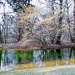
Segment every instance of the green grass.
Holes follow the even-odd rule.
[[[60,66],[52,67],[38,68],[31,69],[19,70],[12,71],[4,72],[0,72],[0,75],[75,75],[75,65],[67,65],[63,66]]]

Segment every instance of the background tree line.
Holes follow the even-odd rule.
[[[46,9],[42,9],[40,8],[42,7],[38,8],[30,3],[30,0],[7,0],[7,1],[12,7],[16,13],[17,15],[17,22],[16,20],[17,26],[17,40],[22,42],[27,40],[36,39],[42,42],[43,45],[46,45],[47,43],[60,44],[61,44],[61,43],[63,40],[66,41],[74,42],[75,25],[75,7],[74,9],[72,8],[73,10],[71,13],[70,9],[72,7],[73,7],[72,3],[73,5],[73,2],[75,6],[75,1],[65,0],[58,0],[60,1],[54,0],[45,0],[45,2],[44,2],[40,0],[37,1],[41,4],[44,4],[46,7]]]

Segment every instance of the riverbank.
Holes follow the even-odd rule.
[[[12,71],[4,72],[0,72],[0,75],[75,75],[75,65],[66,65],[62,66],[58,66],[52,67],[38,68],[31,69],[19,70]]]
[[[18,50],[43,50],[52,49],[65,48],[70,48],[68,47],[72,48],[70,47],[75,47],[75,43],[66,42],[61,44],[62,45],[52,44],[51,43],[44,46],[40,43],[36,42],[31,42],[33,43],[28,42],[24,44],[22,44],[18,43],[20,44],[16,43],[9,43],[3,44],[5,43],[1,44],[0,45],[0,50],[11,50],[9,49]]]

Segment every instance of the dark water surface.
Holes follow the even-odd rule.
[[[24,50],[26,51],[19,50],[21,51],[11,50],[6,50],[0,51],[0,71],[6,71],[15,70],[24,69],[31,68],[46,67],[53,66],[66,65],[75,64],[75,48],[64,48],[62,49],[45,50],[34,50],[30,51],[26,50],[28,51]]]

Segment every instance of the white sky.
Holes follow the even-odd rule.
[[[5,0],[1,0],[4,4],[5,2],[5,12],[13,12],[12,7],[8,4],[7,3]],[[0,13],[3,12],[3,5],[1,5],[0,9]]]
[[[1,0],[4,4],[5,2],[5,13],[12,12],[13,12],[12,7],[8,4],[7,3],[5,0]],[[0,6],[0,13],[3,13],[4,11],[2,3]],[[2,21],[1,16],[2,18],[2,14],[0,14],[0,23]]]
[[[40,8],[47,9],[46,7],[48,7],[44,4],[46,4],[45,0],[32,0],[31,3],[31,4],[35,5],[35,6]],[[5,11],[6,13],[9,12],[13,12],[12,7],[11,8],[9,4],[7,4],[8,3],[4,0],[1,0],[2,2],[6,4],[5,7]],[[3,13],[4,9],[3,10],[3,5],[0,5],[0,13]],[[71,11],[73,11],[73,7],[74,5],[75,4],[71,5],[70,10]],[[72,2],[74,0],[69,0],[69,2]],[[55,1],[59,3],[59,0],[57,0]],[[43,4],[39,2],[39,1],[43,2]],[[1,20],[1,14],[0,16],[0,22]]]
[[[32,0],[31,3],[31,4],[36,6],[37,7],[38,7],[42,8],[43,6],[43,8],[46,7],[45,2],[45,0],[38,0],[40,1],[36,0]],[[39,1],[43,2],[45,4],[40,3]]]

